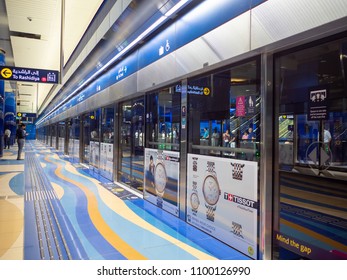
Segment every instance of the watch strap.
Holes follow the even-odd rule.
[[[215,214],[214,214],[216,209],[216,205],[212,205],[214,206],[207,204],[205,204],[206,208],[207,208],[206,213],[206,218],[211,221],[214,222],[214,218]]]
[[[162,209],[163,207],[163,198],[161,196],[157,196],[157,206]]]

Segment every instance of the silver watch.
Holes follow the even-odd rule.
[[[205,205],[207,209],[206,215],[207,219],[213,222],[214,220],[214,213],[216,209],[216,206],[220,196],[221,192],[217,177],[215,170],[215,163],[213,162],[208,161],[207,166],[206,175],[204,179],[202,188],[203,194],[205,201]]]

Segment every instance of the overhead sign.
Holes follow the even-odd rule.
[[[36,69],[28,68],[24,68],[5,66],[0,66],[0,79],[4,80],[23,81],[29,82],[44,83],[57,84],[59,79],[59,71],[50,70]]]
[[[17,117],[22,117],[26,118],[24,117],[31,118],[36,118],[36,114],[34,113],[27,113],[17,112]]]

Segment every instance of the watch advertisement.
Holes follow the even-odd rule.
[[[258,163],[256,162],[224,158],[219,158],[193,154],[188,154],[187,171],[187,222],[254,259],[257,259],[257,226],[258,204],[257,190],[258,188]]]
[[[101,175],[111,180],[113,179],[113,143],[101,143],[100,150],[100,171]]]
[[[58,144],[58,150],[62,152],[64,152],[64,146],[65,138],[61,137],[59,137]]]
[[[153,149],[145,148],[145,154],[144,193],[144,199],[156,205],[166,211],[176,216],[179,214],[178,202],[179,194],[179,153],[170,151]]]
[[[68,149],[68,153],[72,158],[73,156],[74,143],[74,139],[69,138],[71,139],[69,139]]]

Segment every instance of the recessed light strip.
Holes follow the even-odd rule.
[[[66,97],[48,113],[47,113],[45,117],[37,122],[37,126],[44,121],[56,110],[62,105],[71,97],[74,95],[82,88],[88,83],[102,72],[119,58],[123,55],[154,30],[165,21],[173,14],[181,8],[187,3],[192,0],[181,0],[175,5],[167,12],[156,21],[142,33],[133,41],[126,47],[109,61],[101,68],[85,81],[76,89]]]

